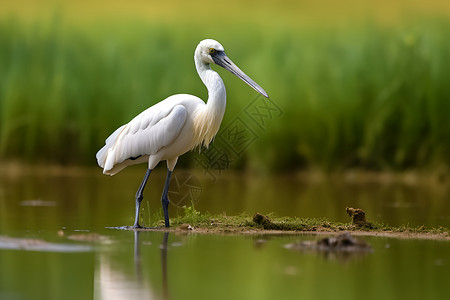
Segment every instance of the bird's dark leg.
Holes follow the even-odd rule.
[[[135,222],[133,226],[133,228],[141,228],[143,227],[139,225],[139,218],[140,208],[141,202],[143,198],[143,192],[147,182],[150,174],[152,170],[150,169],[148,169],[140,186],[136,194],[136,199],[135,218]]]
[[[169,228],[169,221],[168,210],[169,202],[168,195],[170,179],[172,173],[173,172],[168,169],[167,175],[166,177],[165,184],[161,200],[162,204],[163,212],[164,213],[165,227]]]

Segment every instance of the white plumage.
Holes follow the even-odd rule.
[[[167,160],[168,176],[164,191],[167,195],[168,182],[179,156],[201,144],[208,146],[218,131],[225,111],[226,101],[226,92],[224,84],[218,73],[211,69],[210,64],[215,63],[230,71],[243,80],[262,95],[268,97],[267,93],[244,73],[225,55],[223,47],[216,41],[209,39],[200,42],[195,51],[194,58],[197,72],[208,90],[208,99],[207,103],[195,96],[186,94],[173,95],[147,109],[138,115],[127,124],[120,127],[107,138],[104,147],[100,149],[96,155],[99,166],[103,168],[103,174],[113,175],[128,166],[148,161],[148,172],[136,196],[136,218],[134,227],[140,227],[138,221],[138,212],[141,198],[138,202],[138,196],[142,197],[142,193],[151,170],[162,160]],[[168,217],[164,211],[167,228],[168,226]]]

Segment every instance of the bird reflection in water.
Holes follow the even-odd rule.
[[[167,254],[168,246],[169,232],[164,232],[162,242],[159,247],[160,249],[161,266],[162,276],[162,299],[166,300],[170,299],[169,294],[168,288],[167,271]],[[142,264],[140,248],[141,244],[139,235],[141,234],[141,230],[134,230],[134,259],[135,269],[137,281],[141,284],[143,279],[141,265]]]
[[[159,257],[161,268],[160,270],[157,263],[149,267],[157,273],[161,270],[162,278],[162,286],[152,286],[152,282],[145,272],[149,269],[145,264],[143,269],[143,263],[147,261],[151,252],[145,250],[145,259],[143,259],[141,250],[142,245],[146,245],[146,241],[142,241],[142,234],[147,237],[150,237],[145,234],[158,234],[158,239],[161,233],[151,232],[143,233],[137,230],[134,233],[134,262],[135,276],[130,276],[127,266],[127,259],[123,260],[117,260],[118,250],[122,249],[121,247],[117,248],[117,244],[108,245],[106,251],[100,251],[97,261],[94,278],[94,299],[120,300],[125,299],[162,299],[166,300],[170,299],[168,288],[168,280],[167,265],[169,232],[164,232],[159,249],[160,254]]]

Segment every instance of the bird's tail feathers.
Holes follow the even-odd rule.
[[[108,164],[107,163],[108,156],[110,153],[110,149],[113,148],[120,134],[123,130],[126,125],[126,124],[115,130],[107,139],[106,138],[105,145],[97,152],[96,157],[98,164],[100,167],[105,168],[104,172],[112,168],[114,166],[109,166],[109,169],[104,166]]]
[[[100,149],[97,153],[96,156],[97,162],[100,167],[104,168],[105,162],[106,162],[107,154],[109,149],[107,145],[106,145]]]

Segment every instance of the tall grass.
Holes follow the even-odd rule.
[[[270,124],[244,155],[244,166],[280,170],[303,168],[340,169],[350,168],[387,169],[425,168],[450,165],[450,88],[447,80],[450,67],[450,21],[418,21],[407,26],[386,29],[372,24],[349,30],[295,29],[262,33],[255,28],[247,28],[249,34],[236,36],[233,30],[216,32],[215,36],[207,35],[194,26],[178,29],[169,25],[131,24],[126,28],[105,27],[90,31],[66,27],[59,22],[28,25],[10,19],[0,22],[0,158],[25,158],[31,161],[43,160],[64,163],[95,164],[95,152],[102,146],[105,138],[116,128],[147,107],[174,93],[192,93],[206,99],[206,91],[195,72],[193,61],[193,51],[198,41],[205,37],[215,37],[224,43],[230,57],[269,92],[272,98],[285,111],[281,117]],[[254,96],[254,92],[231,75],[219,70],[227,85],[228,105],[224,123],[230,122]]]
[[[286,35],[271,45],[272,54],[267,54],[267,61],[274,62],[270,74],[284,74],[273,78],[284,93],[279,97],[287,109],[283,124],[279,124],[278,134],[263,136],[262,147],[255,147],[255,156],[263,149],[268,149],[267,155],[272,151],[266,147],[274,137],[281,140],[275,143],[278,152],[272,152],[275,157],[297,157],[300,164],[325,168],[363,167],[373,169],[401,169],[443,164],[448,166],[450,150],[450,88],[447,77],[450,60],[450,48],[445,37],[450,31],[449,22],[438,22],[432,24],[412,26],[407,29],[388,30],[370,26],[351,32],[313,33],[300,36]],[[286,161],[283,167],[288,167],[291,163]],[[280,160],[270,160],[277,164]],[[279,58],[270,60],[270,56]]]

